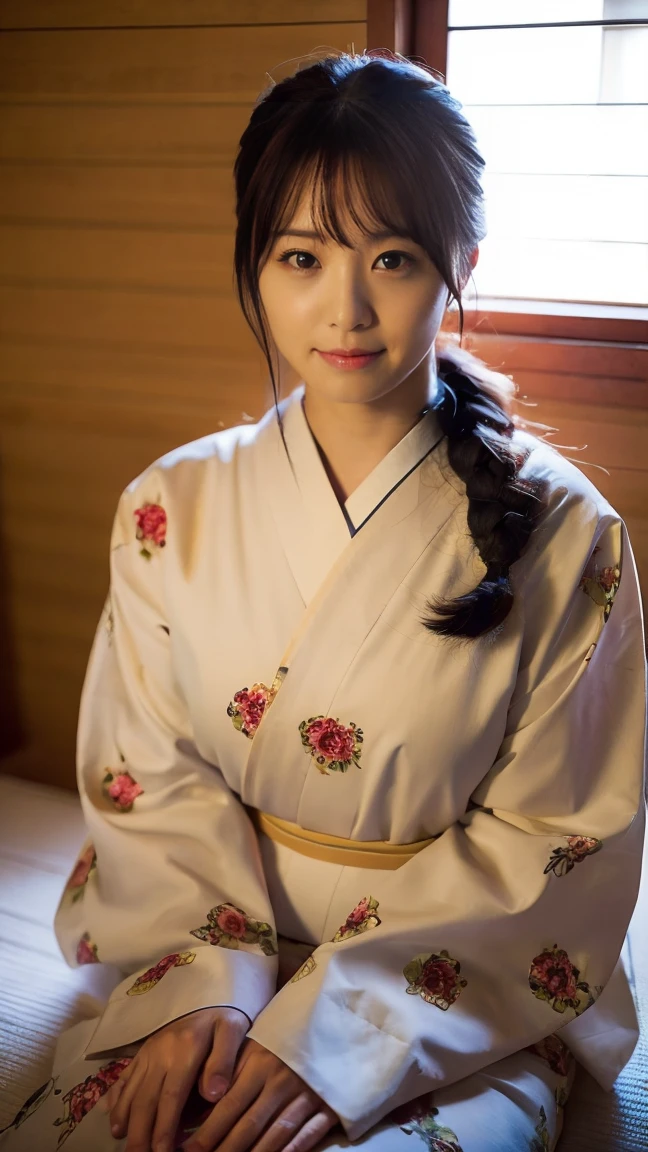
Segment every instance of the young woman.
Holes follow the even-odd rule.
[[[485,232],[480,177],[484,163],[458,103],[427,68],[384,52],[323,58],[265,91],[253,111],[235,165],[238,222],[235,261],[241,305],[266,354],[277,401],[273,357],[280,352],[302,382],[257,423],[210,434],[155,461],[122,493],[111,538],[111,589],[92,650],[79,713],[79,785],[89,835],[56,913],[56,934],[69,964],[114,964],[121,978],[99,1018],[76,1023],[59,1040],[52,1074],[0,1140],[1,1152],[176,1149],[271,1152],[345,1148],[357,1138],[372,1152],[521,1152],[555,1148],[577,1058],[609,1089],[638,1039],[636,1017],[619,955],[637,896],[644,829],[645,654],[637,573],[624,522],[587,477],[512,416],[513,383],[437,336],[449,301],[459,304]]]

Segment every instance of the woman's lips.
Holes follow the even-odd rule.
[[[328,363],[337,368],[344,370],[352,370],[361,368],[372,364],[382,355],[385,350],[384,349],[374,353],[358,355],[346,355],[342,356],[338,354],[322,352],[318,350],[319,355]]]

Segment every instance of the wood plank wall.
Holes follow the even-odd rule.
[[[296,59],[314,52],[366,48],[366,0],[237,0],[234,24],[230,0],[134,0],[116,5],[104,0],[4,0],[0,10],[0,664],[0,771],[73,788],[77,707],[89,649],[107,589],[109,529],[121,489],[161,452],[225,426],[259,418],[271,401],[266,364],[241,314],[232,287],[234,204],[231,170],[238,142],[260,90],[295,70]]]
[[[73,788],[78,700],[93,634],[107,589],[109,529],[120,490],[152,460],[170,448],[224,426],[259,417],[271,401],[265,363],[240,313],[230,281],[234,224],[231,168],[240,135],[269,70],[275,81],[294,70],[294,60],[314,51],[366,47],[367,0],[239,0],[233,25],[227,0],[133,0],[116,6],[105,0],[5,0],[0,10],[0,771]],[[466,338],[466,345],[516,379],[535,419],[558,427],[553,442],[588,448],[564,453],[610,470],[581,466],[628,522],[645,590],[648,580],[647,348],[502,335],[482,328]],[[288,370],[285,391],[297,382]]]

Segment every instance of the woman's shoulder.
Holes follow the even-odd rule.
[[[125,494],[136,496],[158,485],[170,496],[177,494],[186,498],[192,491],[196,494],[217,482],[220,489],[229,482],[240,479],[247,458],[251,457],[267,422],[267,415],[256,422],[241,424],[210,433],[182,444],[162,454],[147,465],[126,487]]]
[[[527,429],[517,428],[512,441],[526,452],[526,458],[519,473],[521,478],[539,481],[543,486],[548,518],[562,510],[563,515],[570,509],[579,509],[582,516],[596,520],[603,516],[610,516],[619,520],[622,518],[609,501],[583,469],[588,466],[594,469],[600,467],[595,460],[567,458],[554,444],[531,433]]]

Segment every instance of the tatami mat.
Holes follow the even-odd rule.
[[[119,980],[118,970],[102,965],[68,969],[59,952],[51,925],[59,895],[85,835],[79,800],[73,793],[0,775],[0,1129],[12,1120],[21,1103],[48,1077],[57,1034],[71,1023],[97,1014],[100,1003]],[[557,1152],[648,1152],[648,870],[646,866],[640,897],[623,954],[642,1022],[642,1036],[634,1056],[617,1081],[614,1091],[606,1094],[581,1067],[566,1114],[565,1127]]]

